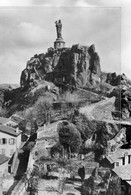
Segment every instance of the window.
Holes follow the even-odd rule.
[[[7,139],[6,138],[2,138],[1,140],[1,144],[3,144],[3,145],[7,143]]]
[[[131,162],[131,155],[128,155],[128,164],[130,164]]]
[[[122,165],[125,165],[125,158],[123,156],[122,161]]]
[[[8,165],[8,173],[11,173],[11,165]]]
[[[15,139],[14,138],[10,138],[9,141],[9,142],[10,145],[14,145],[15,143]]]
[[[116,166],[119,166],[119,162],[116,162]]]

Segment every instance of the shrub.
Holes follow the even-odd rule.
[[[82,140],[85,141],[89,138],[90,138],[92,134],[96,131],[96,125],[93,121],[89,120],[86,116],[80,113],[78,115],[74,115],[71,119],[71,121],[74,125],[75,124],[76,127],[79,132],[80,132]]]
[[[55,156],[56,158],[58,153],[60,157],[61,155],[62,157],[63,151],[63,147],[58,141],[51,149],[51,156],[54,157]]]
[[[6,109],[1,107],[0,108],[0,117],[6,117],[7,113]]]
[[[77,102],[78,102],[78,98],[79,98],[77,93],[73,93],[73,95],[71,92],[67,91],[62,95],[62,98],[67,102],[74,102],[72,103]]]
[[[62,121],[64,122],[59,123],[57,130],[58,130],[59,138],[60,143],[63,145],[64,149],[70,150],[69,149],[70,147],[71,152],[78,152],[82,143],[81,136],[75,125],[67,121]]]

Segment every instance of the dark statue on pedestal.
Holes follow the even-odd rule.
[[[65,42],[63,41],[62,34],[62,25],[61,20],[59,20],[55,22],[56,26],[57,37],[55,42],[54,43],[54,47],[55,49],[59,49],[65,47]]]
[[[62,32],[62,24],[60,19],[59,21],[56,21],[55,23],[56,25],[57,37],[59,39],[63,38],[62,37],[61,30]]]

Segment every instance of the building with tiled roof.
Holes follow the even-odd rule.
[[[130,173],[131,168],[131,164],[128,164],[124,166],[120,166],[113,169],[114,172],[123,180],[130,181],[131,183],[131,171]]]
[[[16,115],[12,115],[10,118],[0,117],[0,125],[3,125],[12,127],[17,128],[22,121],[24,121],[24,119]]]
[[[5,155],[8,157],[11,157],[16,151],[20,146],[21,144],[21,131],[17,129],[15,129],[11,127],[3,125],[0,125],[0,154]]]
[[[2,132],[10,135],[16,137],[20,134],[21,134],[21,131],[17,129],[7,126],[3,125],[0,125],[0,132]]]
[[[0,165],[1,165],[10,159],[8,158],[10,157],[8,157],[4,155],[1,155],[0,153]]]
[[[10,118],[10,120],[4,125],[16,128],[18,128],[20,123],[23,121],[24,121],[24,119],[16,115],[12,115]]]
[[[124,149],[118,148],[115,152],[111,153],[108,156],[107,155],[105,160],[108,161],[108,164],[112,170],[113,171],[116,173],[121,180],[121,187],[124,191],[125,187],[126,189],[129,193],[126,194],[131,194],[131,170],[130,172],[131,168],[131,149]],[[125,195],[125,192],[124,193]]]
[[[0,117],[0,125],[6,125],[6,122],[7,124],[10,120],[10,118]]]
[[[117,167],[125,165],[131,164],[131,149],[122,149],[120,148],[115,151],[116,152],[111,153],[107,156],[106,157],[108,161],[112,164],[114,164],[114,168]]]
[[[4,155],[1,155],[0,153],[0,177],[4,176],[3,175],[3,174],[7,174],[8,172],[8,165],[9,157],[8,157]]]

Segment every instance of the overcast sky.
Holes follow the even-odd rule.
[[[64,1],[54,0],[44,0],[44,5],[42,0],[22,0],[21,2],[17,0],[1,0],[0,3],[0,60],[0,83],[19,83],[21,71],[26,67],[26,63],[34,54],[45,53],[47,49],[52,46],[56,38],[55,20],[61,19],[63,24],[62,33],[67,47],[70,47],[74,44],[80,43],[80,44],[89,46],[92,44],[96,44],[96,50],[100,57],[102,70],[108,72],[112,72],[116,71],[117,73],[124,72],[131,78],[130,52],[131,34],[131,25],[128,19],[130,15],[131,10],[129,6],[126,2],[116,0],[114,5],[112,0],[108,3],[102,0],[98,1],[78,0],[68,0]]]

